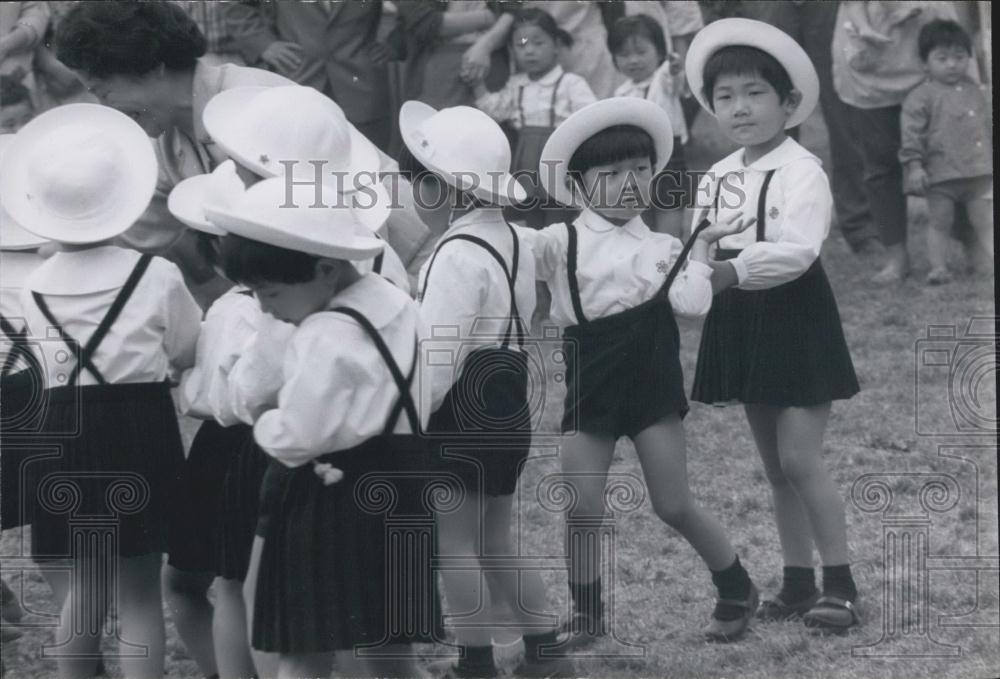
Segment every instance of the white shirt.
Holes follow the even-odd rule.
[[[554,113],[554,125],[560,124],[573,113],[597,100],[586,81],[579,75],[566,72],[558,65],[538,80],[532,80],[524,73],[512,74],[502,90],[488,93],[476,101],[476,106],[499,122],[510,122],[516,130],[526,126],[549,127],[553,90],[561,75],[562,79],[555,94]],[[521,106],[518,106],[519,94],[522,87]]]
[[[652,298],[664,283],[667,275],[683,248],[683,242],[672,236],[651,231],[638,215],[619,228],[591,210],[584,210],[574,223],[577,231],[577,278],[582,308],[587,320],[593,320],[630,309]],[[538,278],[547,282],[552,294],[551,319],[561,327],[579,324],[572,303],[567,270],[568,230],[566,224],[555,224],[538,231],[522,228],[518,231],[532,244]],[[712,302],[711,270],[705,263],[690,261],[673,283],[668,295],[673,310],[679,315],[696,317],[706,315]]]
[[[447,238],[459,234],[478,237],[493,246],[503,258],[509,270],[513,260],[513,239],[499,207],[473,210],[454,222],[442,236],[435,256],[422,267],[419,280],[422,292],[421,315],[431,330],[431,338],[422,342],[422,355],[421,396],[426,404],[430,398],[430,412],[436,411],[461,373],[459,367],[469,352],[479,348],[500,346],[508,327],[511,302],[507,278],[496,259],[479,245],[460,240],[440,245]],[[515,281],[515,294],[518,311],[525,333],[530,332],[530,323],[536,303],[535,264],[532,252],[525,240],[519,237],[519,255]],[[516,349],[516,327],[512,326],[509,346]],[[434,263],[429,282],[427,278],[428,266],[432,259]]]
[[[633,97],[642,98],[657,104],[668,114],[675,137],[680,137],[682,145],[688,141],[688,132],[680,101],[679,93],[682,83],[681,78],[675,78],[670,72],[670,61],[665,61],[648,79],[638,82],[629,80],[618,87],[615,91],[614,96]]]
[[[263,413],[254,426],[255,439],[264,450],[287,466],[296,467],[327,453],[350,449],[383,432],[389,414],[400,393],[384,360],[367,334],[354,320],[345,314],[320,312],[307,317],[296,329],[283,363],[284,383],[278,396],[278,407]],[[427,335],[417,305],[404,293],[379,276],[368,274],[332,298],[327,307],[349,306],[365,315],[379,332],[405,377],[413,367],[415,342]],[[412,433],[404,410],[394,429],[394,433]],[[415,376],[410,394],[417,404],[419,383]],[[420,411],[421,427],[426,424],[427,415]]]
[[[92,357],[92,361],[108,383],[130,383],[159,382],[193,365],[201,318],[201,310],[187,289],[177,265],[155,256],[127,303]],[[103,246],[74,252],[59,252],[50,257],[28,277],[22,299],[26,323],[37,335],[49,338],[37,344],[46,372],[47,384],[54,387],[64,385],[74,365],[65,359],[66,345],[62,340],[41,330],[51,326],[31,297],[32,290],[41,293],[55,318],[69,335],[83,347],[96,329],[141,256],[138,252],[113,246]],[[98,383],[88,370],[81,369],[77,384],[90,385]]]
[[[411,292],[410,279],[405,266],[398,255],[386,240],[383,252],[383,259],[381,271],[381,275],[409,295]],[[375,258],[354,263],[355,267],[362,275],[374,270]]]
[[[225,392],[220,394],[220,400],[213,401],[213,416],[222,424],[227,426],[238,423],[253,424],[263,412],[277,407],[279,391],[283,383],[283,364],[296,329],[294,325],[279,320],[260,310],[258,301],[253,299],[256,309],[255,328],[252,333],[241,337],[242,345],[237,358],[225,377]]]
[[[26,280],[35,269],[46,260],[33,251],[3,251],[0,255],[0,311],[5,319],[19,331],[23,329],[22,291]]]
[[[832,196],[827,177],[818,158],[788,137],[778,147],[748,166],[744,164],[742,148],[715,164],[701,182],[695,199],[699,206],[709,206],[713,202],[718,181],[729,175],[722,184],[717,219],[726,219],[737,212],[747,218],[756,217],[759,193],[767,171],[776,169],[768,187],[765,215],[765,242],[756,242],[756,225],[741,233],[723,238],[717,244],[718,248],[744,250],[732,262],[739,281],[738,287],[747,290],[767,289],[794,280],[806,271],[819,255],[823,242],[829,233],[832,213]]]

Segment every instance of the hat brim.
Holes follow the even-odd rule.
[[[205,201],[212,182],[210,174],[204,174],[185,179],[176,185],[168,195],[167,206],[172,215],[190,228],[215,236],[223,236],[226,232],[209,221],[205,214]]]
[[[319,157],[306,159],[273,157],[260,147],[260,140],[247,137],[235,122],[242,119],[255,97],[272,88],[260,86],[243,86],[224,90],[213,97],[204,108],[202,122],[206,131],[224,152],[241,165],[266,178],[282,176],[286,170],[280,161],[294,160],[302,162],[317,160],[331,160]],[[351,151],[346,172],[353,174],[378,172],[381,162],[378,148],[347,120],[351,142]]]
[[[82,244],[104,241],[120,235],[129,229],[148,207],[156,187],[158,168],[152,140],[131,118],[110,107],[88,103],[75,103],[57,107],[37,116],[19,131],[7,149],[0,167],[0,201],[10,216],[26,230],[39,237],[58,242]],[[40,201],[34,199],[30,178],[29,164],[39,143],[63,125],[82,123],[101,130],[117,142],[122,153],[123,181],[128,183],[119,190],[120,199],[109,208],[84,218],[67,218],[45,210]]]
[[[10,251],[34,249],[51,241],[35,235],[22,228],[0,205],[0,249]],[[13,141],[16,135],[10,133],[0,135],[0,162],[6,150]]]
[[[673,151],[674,133],[668,116],[657,104],[635,97],[614,97],[592,103],[574,113],[552,132],[541,153],[539,171],[541,186],[561,204],[580,209],[586,206],[584,199],[575,185],[567,186],[568,163],[581,144],[596,133],[615,125],[635,125],[646,131],[652,138],[656,152],[656,161],[653,174],[660,172],[668,163]]]
[[[819,98],[819,82],[816,70],[804,49],[790,36],[779,28],[763,22],[744,18],[730,18],[716,21],[708,25],[696,34],[687,52],[685,64],[686,75],[691,91],[704,109],[714,115],[713,111],[704,95],[704,69],[707,62],[715,52],[724,47],[739,45],[754,47],[772,56],[784,67],[792,82],[793,87],[801,93],[802,99],[796,109],[786,122],[785,129],[796,127],[806,120],[815,108]]]
[[[402,105],[399,116],[400,131],[403,142],[418,162],[450,185],[460,190],[469,192],[476,197],[494,204],[511,205],[524,202],[528,197],[526,190],[511,173],[507,172],[497,176],[486,174],[478,174],[462,167],[460,159],[433,158],[427,153],[417,132],[427,120],[437,112],[433,107],[418,101],[407,101]]]

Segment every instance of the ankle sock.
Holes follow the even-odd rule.
[[[458,667],[461,672],[470,676],[491,676],[496,673],[494,662],[492,645],[488,646],[460,646],[462,653],[458,661]]]
[[[551,645],[557,644],[557,632],[554,630],[544,633],[535,635],[524,635],[523,638],[525,658],[526,662],[533,663],[542,662],[548,659],[540,656],[539,653],[540,648]]]
[[[786,605],[793,605],[811,597],[816,591],[815,576],[815,570],[810,567],[785,566],[783,570],[783,577],[782,586],[778,596]]]
[[[711,571],[712,579],[717,589],[719,599],[744,600],[748,598],[752,585],[749,575],[741,563],[737,555],[733,563],[722,571]],[[722,621],[736,620],[746,615],[746,609],[735,605],[723,603],[717,603],[712,616],[716,619]]]
[[[593,620],[601,620],[603,616],[602,595],[602,586],[601,579],[599,578],[589,583],[569,583],[575,611],[589,617]]]
[[[857,598],[857,588],[852,576],[849,563],[844,565],[827,566],[823,566],[823,596],[833,596],[853,601]]]

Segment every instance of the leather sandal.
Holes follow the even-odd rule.
[[[774,622],[791,620],[801,617],[815,605],[820,597],[820,593],[817,589],[813,594],[797,603],[788,604],[778,595],[762,601],[756,615],[757,620]]]
[[[717,599],[716,606],[723,605],[738,607],[744,609],[742,614],[739,618],[732,620],[719,620],[713,617],[703,631],[707,638],[711,641],[726,643],[736,641],[742,637],[748,629],[750,621],[754,616],[759,604],[759,593],[757,587],[751,582],[751,589],[746,600],[722,599]]]
[[[861,621],[856,609],[856,604],[851,600],[839,597],[826,595],[819,598],[816,603],[803,617],[804,624],[808,627],[825,631],[838,632],[845,632],[852,627],[860,625]]]

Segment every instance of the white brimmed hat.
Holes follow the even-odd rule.
[[[786,129],[800,125],[813,111],[819,99],[819,81],[814,65],[803,48],[788,34],[772,25],[759,21],[742,18],[727,18],[710,23],[696,34],[687,52],[685,65],[686,75],[691,91],[705,110],[714,114],[703,92],[704,83],[703,79],[705,66],[710,57],[721,48],[731,46],[750,46],[765,52],[775,58],[784,68],[790,77],[793,87],[801,93],[803,99],[785,124]]]
[[[9,214],[23,227],[34,234],[54,241],[70,243],[91,243],[110,239],[126,231],[146,210],[155,190],[158,169],[152,141],[132,119],[112,108],[95,104],[79,103],[56,107],[36,117],[18,132],[7,150],[0,171],[0,200]]]
[[[483,200],[504,205],[526,201],[528,196],[522,185],[510,174],[511,154],[509,142],[498,124],[482,111],[464,105],[437,110],[426,104],[416,101],[407,101],[402,105],[399,116],[400,131],[404,143],[417,161],[455,188],[468,192]]]
[[[384,242],[363,224],[357,209],[346,207],[315,207],[315,191],[312,185],[299,185],[287,187],[285,178],[266,179],[250,187],[229,206],[207,205],[205,209],[208,218],[225,232],[279,247],[328,258],[355,261],[371,259],[384,249]]]
[[[661,107],[647,100],[634,97],[614,97],[592,103],[574,113],[553,131],[541,153],[539,170],[542,187],[560,203],[577,208],[584,207],[583,197],[575,184],[567,185],[569,161],[581,144],[595,134],[610,127],[620,125],[634,125],[646,131],[652,138],[656,152],[656,162],[653,175],[663,169],[669,161],[673,150],[674,134],[669,118]]]
[[[0,203],[0,249],[9,251],[34,249],[49,242],[49,240],[35,235],[23,229],[3,208]],[[0,164],[7,147],[14,140],[15,134],[2,134],[0,138]]]
[[[233,205],[247,189],[235,170],[237,165],[231,160],[226,160],[211,173],[187,178],[176,185],[171,191],[168,197],[167,205],[171,214],[190,228],[217,236],[225,235],[225,231],[210,222],[205,212],[206,204],[222,207]]]

